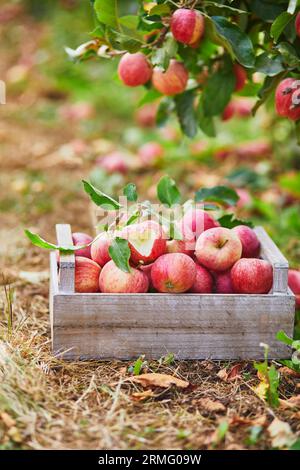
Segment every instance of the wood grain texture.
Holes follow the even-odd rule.
[[[260,241],[261,245],[261,256],[272,264],[273,268],[273,285],[272,289],[273,293],[280,294],[286,294],[288,291],[288,269],[289,265],[287,260],[282,254],[276,245],[266,232],[262,227],[257,227],[254,229]]]
[[[64,292],[75,293],[75,254],[66,254],[60,253],[60,258],[59,281],[59,291]],[[67,224],[56,224],[56,233],[57,237],[58,245],[62,246],[67,245],[73,245],[71,227]]]
[[[290,357],[290,349],[275,339],[276,334],[281,328],[289,335],[293,335],[295,304],[295,298],[285,283],[285,277],[275,273],[287,269],[287,262],[262,228],[255,229],[262,243],[262,255],[272,263],[274,270],[274,278],[278,284],[272,293],[265,295],[207,294],[78,294],[65,290],[70,288],[69,281],[63,280],[64,291],[58,284],[57,269],[55,253],[51,253],[51,280],[50,303],[53,346],[54,353],[62,355],[66,360],[89,359],[132,359],[144,354],[149,358],[156,359],[169,352],[173,353],[177,359],[263,359],[263,351],[259,343],[267,343],[270,347],[270,358],[277,359]],[[68,226],[68,236],[63,238],[65,244],[72,231]],[[65,272],[74,269],[71,262]],[[67,228],[61,226],[64,232]]]

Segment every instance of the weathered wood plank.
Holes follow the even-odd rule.
[[[145,353],[147,359],[157,359],[168,353],[173,353],[177,359],[209,359],[220,360],[233,359],[237,360],[258,359],[263,359],[264,353],[263,349],[260,345],[261,342],[267,343],[270,348],[269,357],[273,359],[285,358],[290,356],[289,348],[276,341],[274,331],[264,335],[255,332],[215,333],[211,331],[203,332],[193,328],[157,328],[151,330],[147,328],[134,328],[130,330],[121,328],[106,328],[95,330],[72,329],[64,332],[57,330],[54,344],[54,353],[60,353],[64,359],[134,359]]]
[[[288,290],[288,269],[289,265],[287,260],[282,254],[276,245],[263,228],[264,227],[257,227],[254,229],[261,243],[261,256],[265,259],[269,261],[273,266],[273,285],[272,289],[273,293],[282,294],[286,294]]]
[[[66,254],[60,253],[60,258],[59,281],[59,291],[62,292],[75,293],[75,254]],[[71,227],[67,224],[57,224],[56,227],[57,240],[59,245],[73,245]]]

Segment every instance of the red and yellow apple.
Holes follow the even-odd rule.
[[[200,265],[196,264],[196,277],[191,289],[190,290],[191,293],[212,293],[214,284],[212,275],[210,273],[207,269]]]
[[[158,69],[154,69],[152,76],[152,83],[155,89],[164,95],[170,96],[182,93],[185,89],[187,84],[188,78],[188,72],[185,67],[184,64],[174,59],[173,58],[170,62],[169,66],[165,72]]]
[[[184,215],[181,221],[182,230],[184,234],[185,233],[192,232],[197,239],[201,233],[211,228],[219,227],[219,223],[215,220],[213,216],[207,212],[201,209],[197,208],[190,208]]]
[[[111,258],[108,251],[111,241],[109,236],[107,232],[103,232],[94,242],[91,246],[91,256],[92,260],[93,260],[102,267],[108,262]]]
[[[115,264],[113,260],[111,260],[103,267],[100,276],[99,281],[100,291],[103,293],[146,293],[148,289],[149,284],[147,275],[143,272],[139,270],[132,267],[130,268],[130,272],[125,272],[118,268]]]
[[[231,268],[235,262],[241,258],[242,250],[242,244],[239,238],[232,230],[222,227],[215,227],[217,228],[212,228],[202,233],[199,237],[196,243],[196,247],[195,251],[196,257],[199,263],[209,269],[215,271],[225,271]]]
[[[267,261],[255,258],[242,258],[236,262],[231,271],[231,279],[233,288],[235,293],[246,294],[267,294],[271,290],[273,283],[273,269],[271,264]]]
[[[151,270],[151,277],[154,288],[161,293],[182,293],[188,291],[193,286],[196,276],[196,265],[192,259],[188,255],[181,253],[169,253],[159,257],[154,263]]]
[[[75,259],[75,292],[80,293],[94,293],[99,292],[99,276],[101,271],[101,267],[97,263],[90,259],[85,257],[77,256]]]
[[[260,243],[258,238],[256,234],[250,227],[243,225],[239,225],[232,229],[238,236],[242,244],[242,258],[257,258],[260,253]]]
[[[72,240],[74,245],[77,246],[81,246],[86,245],[92,242],[92,237],[85,233],[81,232],[75,232],[73,233],[72,234]],[[89,258],[91,258],[91,246],[90,246],[83,248],[74,252],[75,256],[79,256]]]
[[[121,59],[119,63],[118,70],[119,77],[122,82],[127,86],[134,87],[146,84],[151,78],[152,73],[152,69],[151,65],[144,54],[139,52],[131,54],[127,52]]]
[[[202,37],[203,37],[205,27],[205,23],[203,15],[197,10],[183,8],[178,9],[172,14],[170,26],[171,26],[171,31],[174,37],[177,41],[190,46],[194,48],[198,46]]]
[[[166,236],[161,225],[154,221],[149,220],[139,223],[130,225],[122,229],[119,236],[127,240],[131,251],[131,262],[136,265],[141,264],[148,264],[153,262],[160,256],[166,252]]]

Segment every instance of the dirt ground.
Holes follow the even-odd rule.
[[[280,407],[273,409],[253,390],[261,381],[251,363],[223,363],[207,361],[174,362],[168,357],[156,362],[145,362],[142,372],[157,372],[169,374],[190,382],[184,390],[175,386],[146,389],[130,381],[132,364],[121,362],[93,362],[67,363],[51,355],[48,298],[48,254],[31,246],[24,234],[24,228],[30,228],[54,242],[54,224],[60,222],[72,223],[73,230],[92,231],[87,199],[80,189],[80,179],[88,173],[91,164],[89,159],[67,150],[72,142],[80,136],[80,128],[77,124],[70,125],[58,119],[50,126],[37,118],[38,109],[45,98],[43,87],[29,86],[20,94],[10,95],[6,105],[0,107],[0,183],[0,218],[0,267],[1,271],[0,304],[0,449],[249,449],[289,448],[300,433],[300,401],[295,399],[300,393],[300,377],[281,367],[280,393]],[[19,43],[34,48],[38,41],[33,44],[26,43],[25,38],[31,34],[33,26],[29,21],[23,27]],[[1,72],[12,66],[15,57],[2,51]],[[33,69],[30,80],[36,84],[43,78]],[[44,35],[39,26],[34,33]],[[61,106],[61,101],[51,101],[56,106]]]

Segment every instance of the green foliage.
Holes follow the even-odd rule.
[[[97,206],[101,206],[103,209],[110,210],[115,210],[120,208],[121,207],[119,203],[111,197],[107,195],[100,190],[96,188],[91,184],[88,182],[83,180],[83,185],[85,192],[89,195],[91,199]]]
[[[242,92],[244,96],[257,94],[258,100],[254,111],[271,97],[278,82],[288,73],[298,74],[300,70],[300,61],[298,41],[295,32],[294,22],[297,12],[297,2],[284,0],[277,2],[266,0],[247,2],[242,0],[217,2],[207,0],[186,6],[199,10],[205,18],[205,37],[195,49],[176,42],[170,31],[170,17],[177,8],[176,3],[168,0],[161,0],[154,3],[132,3],[129,11],[124,14],[123,2],[116,0],[109,1],[95,0],[93,6],[98,24],[92,34],[99,42],[99,46],[106,45],[104,56],[110,59],[126,51],[133,52],[140,51],[144,53],[155,68],[166,70],[172,58],[182,61],[189,72],[190,81],[186,92],[181,95],[162,100],[156,121],[160,125],[165,123],[171,113],[175,110],[183,133],[190,137],[194,137],[199,127],[208,137],[214,137],[216,133],[214,117],[221,116],[234,91],[236,80],[232,65],[237,63],[246,68],[249,82]],[[151,84],[147,84],[147,92],[141,103],[149,102],[162,96],[151,89]],[[252,78],[255,71],[264,74],[264,82],[259,84],[253,82]],[[209,74],[204,85],[196,79],[204,70]],[[97,57],[94,45],[90,53]]]
[[[265,390],[265,398],[268,402],[270,406],[275,407],[279,407],[279,398],[278,391],[280,376],[274,365],[275,364],[269,365],[268,362],[268,353],[269,349],[268,345],[263,344],[265,352],[265,358],[264,362],[260,363],[254,363],[254,367],[258,372],[262,381],[266,385]]]
[[[212,188],[202,188],[196,192],[195,197],[195,202],[202,202],[206,201],[215,202],[224,205],[230,205],[230,206],[234,205],[239,201],[239,197],[235,190],[231,188],[224,186],[216,186]]]
[[[124,188],[123,190],[123,194],[126,196],[127,200],[133,202],[137,201],[138,198],[136,185],[133,183],[128,183]]]
[[[167,205],[167,206],[171,207],[172,205],[180,203],[181,197],[180,192],[176,185],[175,181],[171,178],[167,176],[163,176],[160,180],[157,186],[157,196],[160,202]]]
[[[128,245],[128,241],[119,237],[115,237],[117,238],[113,239],[109,247],[109,253],[112,259],[118,268],[125,272],[130,272],[130,267],[129,263],[130,255],[130,249]]]
[[[288,367],[298,373],[300,373],[300,341],[298,340],[294,340],[287,335],[284,331],[281,330],[277,333],[276,338],[277,340],[287,345],[292,349],[294,350],[294,352],[291,359],[289,360],[285,360],[281,361],[284,365]]]
[[[218,221],[222,227],[228,228],[230,229],[240,225],[245,225],[251,228],[255,227],[251,221],[237,219],[233,214],[226,214],[224,215],[218,219]]]

